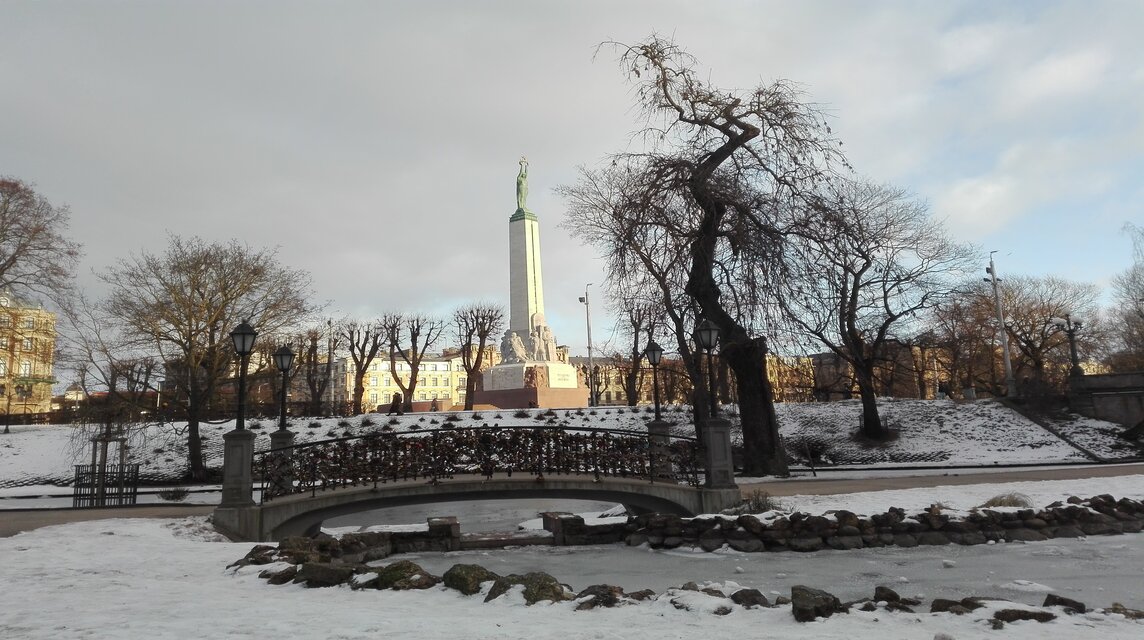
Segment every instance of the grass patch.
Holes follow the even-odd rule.
[[[1016,492],[1010,492],[992,497],[980,506],[984,508],[1009,507],[1025,508],[1032,508],[1033,504],[1030,498],[1026,495]]]
[[[726,515],[737,515],[763,513],[769,511],[785,511],[786,508],[784,504],[770,495],[766,490],[756,489],[749,492],[743,500],[736,506],[723,510],[722,513]]]

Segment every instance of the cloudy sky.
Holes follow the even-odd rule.
[[[784,77],[802,84],[809,99],[826,107],[858,173],[910,189],[961,238],[996,253],[1000,273],[1058,276],[1102,285],[1130,264],[1130,242],[1120,231],[1125,222],[1144,223],[1144,2],[847,2],[653,1],[500,2],[72,1],[0,0],[0,173],[30,181],[54,203],[72,208],[72,235],[86,246],[81,283],[98,291],[93,272],[135,252],[164,250],[169,234],[278,247],[282,261],[311,272],[315,291],[333,316],[371,317],[390,310],[446,314],[475,299],[508,303],[507,221],[515,207],[515,176],[521,154],[531,160],[529,205],[541,218],[547,315],[559,341],[585,352],[584,308],[576,299],[593,284],[593,338],[601,347],[610,334],[600,261],[559,227],[565,207],[552,188],[574,181],[576,169],[628,148],[639,122],[612,48],[596,49],[601,41],[637,42],[654,32],[671,36],[696,57],[713,83],[734,90]]]

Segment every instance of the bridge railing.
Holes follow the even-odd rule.
[[[323,491],[340,487],[417,480],[433,483],[460,475],[476,475],[491,479],[494,474],[565,475],[584,475],[646,479],[650,482],[686,483],[698,487],[702,473],[698,447],[695,438],[617,430],[529,425],[440,429],[399,433],[382,432],[360,436],[311,442],[272,449],[255,453],[255,469],[262,486],[261,498],[263,502],[288,494]]]

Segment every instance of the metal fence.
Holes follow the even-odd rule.
[[[591,475],[595,477],[647,478],[650,482],[663,481],[699,485],[698,446],[693,438],[673,436],[652,437],[645,433],[599,429],[574,429],[532,426],[453,428],[403,433],[382,433],[307,443],[256,453],[256,470],[262,483],[262,501],[293,493],[314,492],[338,487],[423,479],[432,482],[460,475],[480,475],[490,478],[496,473],[531,475]]]
[[[97,465],[76,465],[73,494],[73,508],[106,507],[132,505],[136,504],[140,464],[126,464],[116,465],[112,464],[101,467]]]

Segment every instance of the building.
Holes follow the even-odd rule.
[[[0,412],[9,415],[48,413],[51,409],[52,391],[55,380],[53,373],[56,333],[56,314],[44,310],[42,305],[34,305],[18,299],[7,290],[0,293],[0,392]]]
[[[425,356],[420,364],[417,383],[412,400],[415,410],[428,410],[435,401],[439,410],[460,409],[465,403],[467,377],[460,351],[453,349],[434,356]],[[362,410],[366,412],[386,408],[395,393],[402,393],[390,369],[390,364],[387,356],[378,356],[369,366],[363,379],[364,393],[362,399]],[[345,357],[334,362],[335,382],[332,391],[336,407],[347,407],[352,404],[354,387],[354,367]],[[396,364],[396,372],[402,383],[408,388],[411,371],[410,366],[398,357]],[[487,347],[482,364],[483,369],[499,363],[499,353],[495,347]]]

